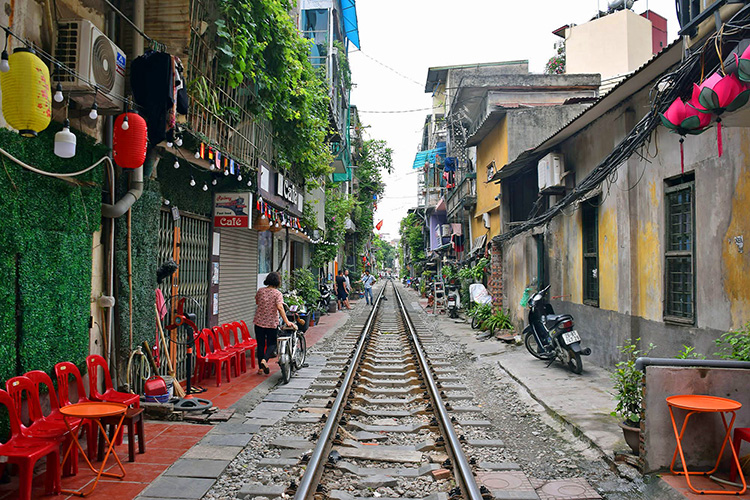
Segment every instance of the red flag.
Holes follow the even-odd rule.
[[[381,230],[381,229],[383,225],[383,220],[380,220],[375,226],[378,231]]]

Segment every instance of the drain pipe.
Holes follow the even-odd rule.
[[[700,360],[686,359],[660,358],[640,357],[635,360],[635,369],[645,372],[646,366],[690,367],[703,368],[727,368],[750,369],[750,362],[731,360]]]
[[[144,183],[143,178],[143,166],[131,171],[129,179],[129,190],[124,194],[120,200],[113,204],[102,204],[102,216],[107,218],[114,219],[118,218],[125,214],[140,197],[143,192],[143,187]]]

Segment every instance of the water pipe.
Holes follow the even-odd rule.
[[[635,369],[645,372],[646,366],[690,367],[703,368],[729,368],[750,369],[750,362],[746,362],[733,360],[711,360],[689,359],[661,358],[640,357],[635,360]]]

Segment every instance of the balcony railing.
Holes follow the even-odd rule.
[[[220,147],[222,151],[242,163],[249,165],[255,165],[258,158],[271,162],[274,157],[271,126],[267,121],[246,112],[247,106],[257,97],[248,82],[234,89],[219,77],[218,60],[215,56],[215,50],[201,33],[201,22],[211,15],[207,0],[191,0],[191,31],[189,52],[190,56],[185,68],[189,99],[188,126],[191,131],[206,138]]]
[[[455,189],[451,190],[446,201],[448,217],[451,217],[459,208],[464,207],[469,208],[476,204],[476,190],[474,177],[468,177],[464,176],[462,180],[457,185]]]

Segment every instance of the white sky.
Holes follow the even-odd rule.
[[[385,198],[379,202],[374,221],[385,220],[381,235],[397,238],[399,221],[406,215],[407,209],[416,205],[416,173],[412,169],[414,157],[420,143],[426,111],[386,114],[367,113],[366,111],[411,110],[431,107],[430,94],[423,92],[429,67],[528,59],[531,72],[542,73],[546,62],[554,54],[553,45],[559,38],[550,32],[568,23],[583,24],[597,13],[597,0],[546,0],[526,1],[490,0],[358,0],[356,5],[362,52],[350,50],[350,63],[355,87],[352,91],[352,103],[359,108],[361,121],[368,126],[368,138],[385,140],[394,151],[394,173],[386,178]],[[637,0],[633,8],[639,14],[648,9],[668,18],[668,36],[670,43],[676,36],[678,27],[673,0]],[[600,9],[606,10],[607,0],[599,0]],[[370,59],[372,58],[392,68],[395,72]]]

